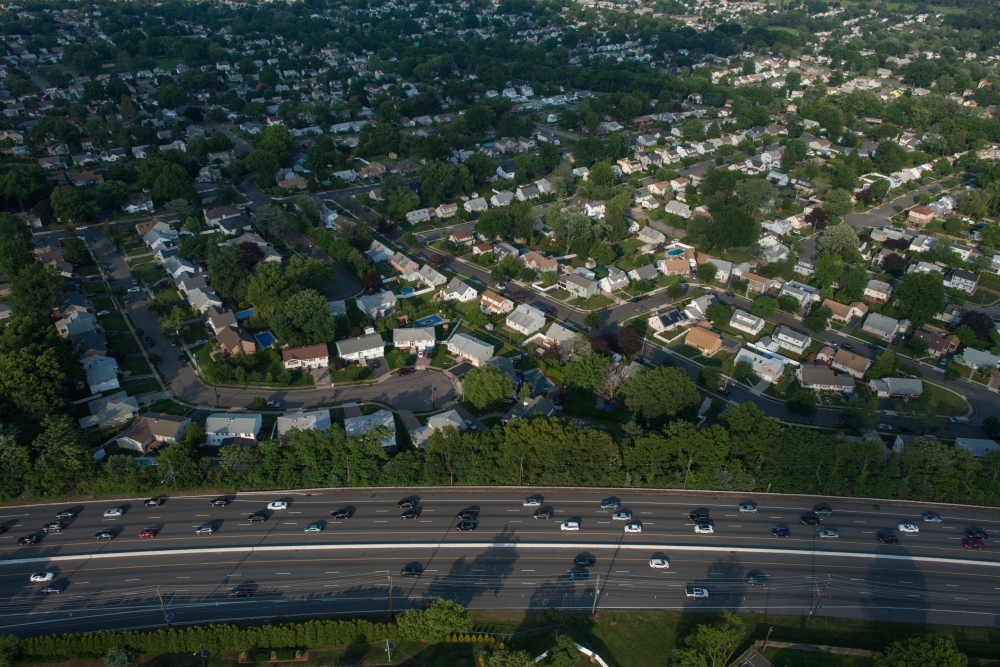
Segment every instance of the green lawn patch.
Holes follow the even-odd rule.
[[[128,327],[123,316],[119,313],[115,312],[100,317],[99,319],[105,331],[120,332],[128,332]]]
[[[142,357],[130,357],[125,359],[121,366],[122,370],[131,372],[132,376],[140,376],[151,375],[152,372],[146,360]]]
[[[141,351],[134,338],[128,333],[111,333],[106,336],[108,340],[108,344],[111,348],[122,351],[126,353],[135,353]]]
[[[431,366],[436,368],[445,369],[452,367],[455,363],[454,359],[447,354],[447,345],[440,345],[436,347],[434,356],[431,361]]]
[[[924,399],[933,401],[936,407],[936,413],[940,416],[962,416],[966,414],[968,410],[968,406],[965,400],[956,393],[946,388],[924,382]]]
[[[154,402],[148,406],[149,411],[179,416],[184,416],[188,411],[190,409],[172,400],[164,399]]]
[[[161,297],[169,299],[172,302],[177,302],[181,300],[181,296],[176,288],[171,288],[160,291],[161,292],[157,293],[157,297]]]
[[[106,291],[106,287],[105,283],[101,280],[93,280],[85,283],[84,287],[87,293],[101,293]]]
[[[160,391],[160,387],[158,383],[154,381],[155,382],[149,382],[132,385],[126,388],[127,396],[133,396]]]
[[[330,375],[332,383],[337,384],[350,383],[373,379],[373,375],[370,369],[366,366],[352,364],[343,370],[332,370]]]
[[[585,310],[596,310],[607,307],[613,303],[611,298],[601,294],[599,294],[585,299],[581,298],[574,299],[570,303],[579,308]]]
[[[385,360],[389,368],[394,370],[406,366],[412,366],[416,363],[417,355],[411,354],[406,350],[396,348],[392,348],[385,354]]]
[[[764,656],[775,665],[781,665],[785,667],[871,667],[873,663],[872,659],[868,657],[842,655],[787,649],[777,649],[769,648],[764,652]]]
[[[97,297],[92,300],[95,307],[98,311],[107,310],[115,310],[115,305],[113,300],[109,297]]]
[[[567,290],[559,289],[555,289],[547,292],[548,296],[554,299],[563,300],[570,296],[570,294]]]

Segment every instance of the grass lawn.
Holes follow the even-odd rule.
[[[143,357],[131,357],[125,359],[121,366],[124,371],[130,371],[133,376],[140,376],[151,375],[152,373],[148,364]]]
[[[829,654],[789,649],[778,649],[768,648],[763,655],[775,665],[781,665],[785,667],[871,667],[873,663],[872,659],[867,657]]]
[[[411,366],[416,363],[417,355],[411,354],[406,350],[402,350],[397,348],[393,348],[384,356],[389,368],[394,370],[406,366]]]
[[[674,350],[677,353],[686,358],[691,359],[695,359],[702,354],[696,349],[692,347],[685,344]]]
[[[116,334],[112,333],[107,335],[109,347],[128,353],[140,352],[140,349],[134,338],[128,333]]]
[[[147,382],[129,386],[126,390],[128,396],[135,396],[147,393],[160,391],[160,385],[154,381],[152,382]]]
[[[89,293],[98,293],[105,292],[107,288],[105,284],[102,280],[94,280],[86,282],[84,286],[85,290]]]
[[[978,289],[970,296],[966,297],[966,302],[971,304],[982,305],[992,304],[999,300],[1000,300],[1000,295],[980,289]]]
[[[181,296],[176,288],[172,288],[160,291],[156,296],[161,297],[168,299],[172,302],[177,302],[181,300]]]
[[[436,348],[435,353],[430,365],[436,368],[445,369],[449,368],[455,365],[454,359],[447,354],[447,345],[438,345]]]
[[[613,302],[611,298],[601,294],[599,294],[586,299],[578,298],[570,302],[572,305],[585,310],[597,310],[611,305]]]
[[[883,349],[886,345],[886,341],[878,337],[872,335],[860,330],[858,326],[850,335],[864,341],[873,343]]]
[[[99,319],[105,330],[106,331],[128,332],[128,327],[123,316],[119,313],[115,312],[107,315],[101,316]]]
[[[179,404],[172,400],[164,399],[153,403],[148,406],[149,411],[179,416],[183,416],[188,412],[189,408]]]
[[[366,366],[353,364],[340,371],[333,369],[330,374],[331,380],[334,384],[350,383],[373,379],[372,371]]]
[[[142,280],[151,285],[157,282],[166,276],[165,271],[161,268],[158,267],[154,268],[149,268],[140,272],[140,276]]]
[[[928,383],[924,383],[924,396],[933,401],[936,406],[936,411],[939,416],[962,416],[967,413],[968,407],[964,399],[954,392],[946,388]]]
[[[92,300],[96,309],[99,311],[104,310],[115,310],[115,305],[113,300],[109,297],[97,297]]]

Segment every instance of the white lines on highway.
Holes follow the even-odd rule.
[[[376,510],[377,513],[386,513],[390,510]]]
[[[959,600],[964,601],[968,600],[968,598],[960,597],[956,597],[955,600]]]
[[[287,572],[276,572],[277,575],[288,575],[291,573]]]
[[[376,523],[387,523],[387,520],[377,520],[373,521]]]
[[[630,571],[624,570],[617,570],[614,572],[619,573],[627,573]]]
[[[30,516],[30,514],[15,514],[13,515],[0,515],[0,518],[6,518],[23,517]]]
[[[864,524],[868,522],[861,520],[855,520],[852,522],[857,523],[859,523]]]
[[[652,514],[652,512],[643,511],[639,513],[642,514]]]
[[[325,572],[325,574],[339,574],[339,571],[327,571],[329,572]]]
[[[727,518],[735,518],[739,515],[735,514],[732,514],[734,515],[724,515],[726,519]]]
[[[525,572],[535,572],[535,570],[533,569],[523,569],[520,571]]]
[[[862,534],[872,534],[875,532],[873,531],[861,531]]]
[[[138,578],[130,578],[125,580],[127,582],[140,581],[140,579]]]
[[[192,577],[190,576],[178,576],[175,578],[180,579],[189,579]]]
[[[608,521],[598,521],[595,523],[602,524],[609,524],[612,522]]]
[[[201,518],[211,516],[209,515],[196,515],[196,517]]]
[[[953,537],[949,536],[948,539],[958,540],[962,538],[959,537]]]
[[[959,587],[959,585],[955,584],[946,584],[947,587]]]
[[[520,523],[524,521],[520,520],[512,520],[509,522],[514,523]]]
[[[743,526],[739,525],[733,525],[731,523],[728,527],[736,528],[740,528]]]
[[[284,522],[284,525],[297,525],[297,522]]]
[[[909,581],[901,581],[898,583],[903,584],[912,584],[915,582]]]
[[[518,512],[521,510],[515,509],[508,509],[507,512]]]
[[[289,511],[289,514],[300,514],[303,512],[299,511]]]
[[[150,516],[146,518],[153,519],[159,519],[162,517],[158,516]]]

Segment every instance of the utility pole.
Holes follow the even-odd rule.
[[[168,629],[171,627],[171,623],[173,615],[168,613],[165,606],[159,586],[157,586],[157,593],[162,612]]]
[[[391,651],[394,647],[394,646],[387,638],[386,643],[387,661],[391,663]]]
[[[392,585],[391,574],[386,576],[388,576],[389,592],[390,614],[390,623],[392,623],[394,614],[393,607],[393,594]]]
[[[600,592],[600,576],[598,573],[596,576],[596,582],[592,607],[592,611],[591,616],[596,618],[596,606]]]
[[[806,620],[810,620],[818,609],[822,602],[825,596],[830,582],[829,583],[829,579],[825,584],[818,598],[816,603],[810,612]]]
[[[762,647],[761,652],[765,651],[767,647],[767,643],[771,634],[774,628],[775,627],[771,626],[767,634]]]

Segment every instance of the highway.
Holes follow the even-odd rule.
[[[543,507],[553,510],[553,519],[532,519],[535,508],[522,505],[530,490],[417,489],[419,518],[404,520],[396,502],[410,495],[404,490],[347,490],[274,494],[239,493],[227,507],[210,507],[211,496],[169,498],[161,507],[144,507],[142,499],[0,508],[0,631],[27,635],[100,629],[163,626],[165,609],[175,624],[255,618],[399,610],[441,595],[474,608],[592,608],[599,581],[596,608],[738,610],[787,615],[819,614],[860,618],[993,626],[1000,612],[995,593],[1000,589],[1000,515],[991,509],[936,507],[943,523],[921,522],[922,505],[828,499],[833,511],[818,528],[837,528],[840,539],[818,539],[817,528],[800,524],[800,517],[814,507],[818,499],[777,496],[757,496],[757,513],[739,513],[740,495],[621,491],[537,490]],[[79,511],[63,532],[46,534],[35,546],[18,546],[18,537],[37,532],[62,509]],[[642,533],[628,534],[599,502],[615,496],[642,526]],[[28,575],[50,570],[66,590],[45,596]],[[587,580],[569,580],[576,556],[584,554],[597,558]],[[689,512],[707,509],[716,533],[696,536]],[[962,548],[966,529],[974,527],[988,533],[983,552]],[[268,521],[251,524],[246,518],[275,499],[289,501],[288,509],[270,511]],[[472,508],[479,512],[477,531],[457,532],[458,512]],[[688,600],[685,586],[706,587],[709,599]],[[879,544],[875,532],[888,529],[897,535],[899,544]],[[919,535],[906,535],[895,528],[903,520],[919,525]],[[670,569],[650,569],[648,562],[654,556],[669,559]],[[95,532],[110,528],[118,534],[112,541],[96,541]],[[561,521],[579,520],[580,532],[560,531]],[[750,572],[768,576],[767,586],[748,584]],[[195,535],[195,529],[210,522],[216,530],[212,535]],[[332,510],[349,508],[350,519],[332,520]],[[772,537],[774,526],[788,527],[789,538]],[[306,524],[322,522],[323,532],[305,534]],[[123,507],[120,518],[104,518],[105,509]],[[420,576],[401,577],[403,566],[415,566]],[[139,540],[138,531],[153,527],[157,536]],[[253,592],[248,597],[231,598],[233,588]]]

